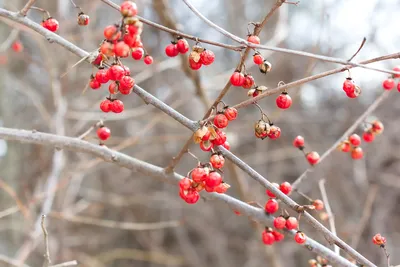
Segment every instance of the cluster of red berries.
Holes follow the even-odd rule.
[[[42,21],[41,24],[43,27],[52,32],[56,32],[59,28],[59,22],[55,19],[51,17],[46,18],[48,19]]]
[[[179,185],[179,194],[182,199],[189,204],[193,204],[197,202],[200,197],[199,192],[203,190],[210,192],[225,193],[230,186],[224,182],[220,173],[219,174],[219,169],[223,167],[225,160],[222,155],[214,152],[210,159],[210,162],[206,164],[199,164],[199,166],[190,171],[188,176],[180,180]]]
[[[347,77],[343,84],[343,89],[346,94],[349,98],[354,98],[358,97],[361,93],[361,88],[355,84],[354,80],[349,76],[350,77]]]
[[[310,259],[308,262],[310,266],[311,267],[332,267],[332,266],[328,264],[328,260],[325,259],[319,256],[317,256],[316,259]]]
[[[111,132],[109,128],[104,126],[105,125],[100,125],[100,126],[97,130],[97,135],[98,137],[101,141],[105,141],[110,137],[111,133]]]
[[[382,86],[385,90],[390,90],[394,88],[395,86],[395,78],[400,78],[400,75],[396,74],[393,74],[392,76],[383,81]],[[400,66],[397,66],[393,68],[393,71],[400,72]],[[400,82],[397,83],[397,88],[400,93]]]
[[[256,122],[254,127],[255,131],[255,136],[263,140],[264,139],[267,137],[273,140],[279,138],[281,134],[281,129],[268,120],[268,122],[267,123],[264,119],[264,115],[263,118]]]
[[[293,142],[293,146],[297,148],[302,151],[305,155],[306,158],[310,165],[314,165],[318,163],[320,159],[320,158],[319,154],[315,151],[312,151],[307,153],[304,151],[305,147],[304,145],[305,143],[304,137],[300,136],[295,137],[295,138]]]
[[[379,234],[375,234],[372,239],[373,243],[376,245],[381,246],[385,246],[386,242],[386,238],[382,236],[382,235],[378,233]]]
[[[372,142],[375,138],[375,136],[380,134],[383,132],[384,128],[383,123],[377,120],[374,120],[371,124],[370,122],[370,127],[366,128],[363,134],[363,140],[366,142]]]
[[[230,80],[230,81],[233,86],[242,87],[245,89],[250,89],[255,85],[255,81],[252,75],[248,74],[244,74],[238,70],[237,70],[231,75]]]

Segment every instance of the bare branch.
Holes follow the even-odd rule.
[[[26,16],[26,15],[29,10],[34,4],[37,1],[35,0],[29,0],[26,4],[21,10],[19,13],[20,15],[25,16]]]
[[[48,267],[61,267],[74,266],[78,265],[78,262],[75,260],[71,261],[70,261],[54,265]]]
[[[46,215],[42,215],[41,218],[41,226],[43,233],[44,238],[45,252],[44,256],[45,260],[43,267],[48,267],[51,263],[50,255],[49,251],[48,234],[45,224],[45,221]]]

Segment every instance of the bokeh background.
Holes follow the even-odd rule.
[[[289,239],[268,248],[261,243],[262,226],[258,226],[243,216],[236,216],[230,208],[222,203],[201,200],[194,206],[188,205],[179,198],[177,185],[164,184],[155,179],[98,160],[89,155],[0,140],[0,253],[3,258],[17,259],[25,255],[28,266],[42,266],[44,251],[41,232],[35,223],[45,201],[54,193],[52,212],[47,220],[50,250],[53,263],[76,260],[83,266],[218,266],[222,267],[241,266],[308,266],[308,259],[316,257]],[[93,70],[89,64],[83,62],[62,78],[58,77],[79,60],[76,56],[27,29],[1,18],[0,31],[3,42],[15,27],[19,30],[18,38],[24,46],[23,52],[17,53],[6,47],[1,51],[0,94],[0,124],[6,127],[36,130],[70,136],[78,136],[102,118],[113,134],[106,144],[136,158],[165,167],[190,136],[190,132],[175,121],[151,106],[147,106],[134,94],[122,97],[126,110],[121,114],[101,114],[97,105],[107,94],[107,88],[83,91]],[[371,144],[361,144],[366,153],[363,160],[353,161],[348,154],[335,151],[308,176],[299,189],[312,198],[321,198],[318,181],[325,178],[327,192],[335,218],[338,235],[379,266],[384,265],[386,260],[381,250],[372,244],[371,237],[378,232],[387,237],[387,246],[393,263],[399,263],[400,235],[400,184],[398,163],[400,146],[398,113],[400,105],[399,93],[394,91],[368,120],[378,117],[385,125],[385,132]],[[262,100],[259,104],[283,131],[279,140],[259,140],[254,137],[253,123],[259,119],[259,111],[251,106],[240,111],[239,118],[229,125],[227,132],[232,151],[272,182],[294,181],[308,166],[302,154],[290,145],[296,135],[305,136],[307,148],[324,153],[382,92],[381,84],[386,74],[355,68],[351,75],[364,91],[358,99],[348,99],[341,88],[347,73],[340,73],[289,90],[295,104],[283,113],[276,108],[274,95]],[[400,14],[399,1],[325,0],[321,1],[301,1],[298,5],[284,4],[268,23],[260,35],[263,44],[300,50],[347,59],[356,51],[365,36],[367,41],[355,62],[398,51]],[[197,95],[198,88],[203,88],[209,101],[213,100],[224,87],[240,58],[239,53],[205,45],[216,53],[216,63],[200,69],[197,85],[185,74],[181,58],[166,58],[164,48],[171,40],[171,35],[145,25],[142,40],[156,62],[150,67],[131,59],[125,60],[138,84],[191,119],[200,119],[206,111],[205,102]],[[68,0],[38,1],[35,5],[49,10],[60,22],[59,34],[88,51],[94,51],[102,39],[102,28],[118,20],[120,14],[100,1],[75,1],[91,18],[90,26],[84,27],[76,26],[77,11]],[[223,0],[213,1],[197,0],[192,2],[209,19],[234,34],[245,38],[248,21],[260,21],[274,4],[274,0]],[[234,44],[201,21],[180,0],[138,0],[139,14],[146,18],[202,38]],[[273,71],[265,76],[249,61],[246,65],[258,84],[274,88],[279,81],[288,82],[337,67],[337,65],[299,56],[263,51],[263,55],[273,64]],[[225,168],[225,180],[232,185],[227,194],[245,201],[265,202],[267,198],[262,187],[228,162]],[[156,230],[136,231],[88,225],[61,218],[64,213],[89,218],[93,221],[105,220],[139,223],[179,221],[180,226]],[[231,105],[247,99],[246,90],[232,87],[224,101]],[[175,170],[185,175],[197,162],[186,154]],[[24,6],[25,0],[2,0],[0,6],[16,12]],[[322,236],[302,222],[301,227],[308,235],[329,246]],[[389,69],[399,63],[395,60],[372,64],[377,67]],[[191,151],[205,161],[209,155],[192,146]],[[33,10],[27,16],[37,22],[41,22],[41,13]],[[307,203],[306,199],[294,193],[293,198],[301,203]],[[93,132],[86,140],[98,142]],[[361,134],[364,129],[360,128],[355,132]],[[57,183],[48,185],[49,179]]]

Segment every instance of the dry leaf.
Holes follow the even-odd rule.
[[[194,143],[198,144],[199,143],[200,143],[203,137],[207,132],[208,131],[207,127],[203,126],[195,132],[193,136]]]

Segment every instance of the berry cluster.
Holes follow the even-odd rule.
[[[383,89],[388,90],[390,90],[394,88],[395,86],[395,80],[396,78],[400,78],[400,75],[393,74],[393,75],[384,80],[382,84]],[[400,66],[397,66],[393,68],[393,71],[395,71],[399,72],[400,70]],[[397,84],[397,88],[400,93],[400,80]]]
[[[301,136],[296,136],[293,142],[293,146],[297,148],[303,152],[306,158],[310,165],[315,165],[319,162],[320,158],[319,154],[315,151],[313,151],[306,153],[304,144],[305,144],[304,138]]]
[[[255,136],[263,140],[267,137],[274,140],[279,138],[281,134],[281,129],[277,126],[272,123],[259,105],[255,103],[255,104],[260,111],[261,113],[261,119],[255,123],[254,128],[255,132]]]
[[[262,233],[262,240],[265,245],[271,245],[276,242],[278,242],[284,239],[284,235],[281,233],[269,227],[266,227],[264,231]]]
[[[196,44],[196,45],[192,47],[192,51],[189,56],[189,66],[192,70],[196,70],[200,69],[203,65],[207,66],[212,64],[214,62],[215,58],[215,54],[210,50],[208,50]],[[179,39],[177,45],[176,43],[177,49],[182,49],[178,51],[180,52],[186,50],[184,53],[186,53],[187,52],[186,47],[187,41],[185,40],[186,44],[185,45],[180,44],[182,48],[184,46],[184,50],[178,46],[180,41]],[[188,44],[187,47],[188,49]]]
[[[343,84],[343,89],[346,94],[349,98],[354,98],[358,97],[361,93],[361,88],[355,84],[354,80],[352,80],[351,76],[350,78],[350,74],[346,79]]]
[[[317,256],[316,259],[310,259],[308,262],[310,267],[331,267],[333,266],[329,265],[327,260],[319,256]]]

